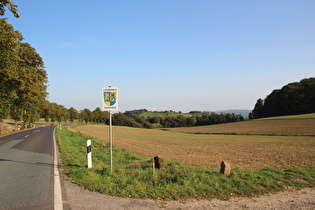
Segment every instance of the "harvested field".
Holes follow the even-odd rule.
[[[205,126],[189,127],[172,128],[168,130],[180,132],[195,133],[222,134],[249,134],[272,135],[302,135],[306,136],[308,135],[315,136],[315,119],[271,119],[269,120],[255,120],[232,123]]]
[[[250,135],[222,135],[194,134],[170,131],[165,131],[149,129],[144,129],[124,127],[113,127],[113,144],[118,148],[122,148],[151,158],[158,155],[165,159],[197,166],[208,168],[218,168],[222,160],[230,162],[233,168],[250,168],[255,169],[267,167],[283,168],[298,167],[308,167],[315,166],[315,136],[272,136]],[[71,130],[73,130],[90,135],[108,142],[108,126],[100,125],[86,125],[77,127]]]

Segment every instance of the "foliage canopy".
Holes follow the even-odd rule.
[[[273,90],[264,100],[260,99],[257,100],[255,107],[251,114],[253,118],[257,118],[277,116],[290,115],[311,113],[315,112],[315,78],[307,78],[309,79],[304,79],[299,82],[290,83],[286,85],[280,89]]]
[[[18,12],[17,7],[19,7],[12,2],[13,1],[7,0],[0,0],[0,14],[2,17],[5,13],[5,8],[6,6],[9,10],[10,11],[11,11],[14,16],[18,18],[19,16],[20,18],[20,14]]]
[[[39,107],[44,101],[47,95],[46,89],[48,80],[46,71],[44,69],[44,63],[41,57],[29,43],[22,43],[23,37],[21,33],[15,30],[13,26],[8,23],[6,19],[0,19],[0,123],[1,121],[0,132],[3,131],[2,121],[10,115],[15,120],[24,120],[24,122],[35,122],[39,117]]]

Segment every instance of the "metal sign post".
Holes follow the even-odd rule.
[[[112,143],[112,115],[111,111],[114,110],[118,110],[118,88],[109,86],[108,88],[103,88],[102,91],[103,102],[102,109],[104,111],[109,111],[109,133],[110,151],[110,167],[112,173],[113,167],[112,148],[113,144]]]
[[[110,116],[109,121],[109,132],[110,148],[110,167],[111,171],[113,170],[113,166],[112,151],[112,115],[110,110],[109,113],[109,118]]]

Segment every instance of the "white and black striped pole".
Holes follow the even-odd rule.
[[[92,166],[92,160],[91,145],[91,140],[89,140],[91,139],[87,140],[87,154],[88,168],[91,168]]]

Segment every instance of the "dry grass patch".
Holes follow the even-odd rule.
[[[174,161],[207,168],[218,168],[221,161],[225,160],[231,163],[233,167],[257,169],[267,167],[283,168],[300,167],[309,167],[315,165],[315,137],[309,136],[266,136],[244,135],[221,135],[193,134],[158,130],[121,127],[113,127],[113,142],[116,148],[122,148],[138,154],[152,157],[159,155],[168,160]],[[108,142],[108,126],[100,125],[87,125],[75,127],[73,130],[93,136]]]
[[[4,126],[3,124],[4,131],[2,132],[0,132],[0,135],[5,135],[11,133],[15,131],[15,129],[14,125],[12,125],[8,123],[4,122]]]

